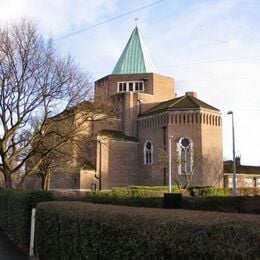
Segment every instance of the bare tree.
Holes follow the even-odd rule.
[[[188,171],[184,169],[180,169],[181,171],[179,172],[176,166],[188,164],[187,158],[183,157],[184,158],[181,158],[177,156],[176,160],[172,161],[172,166],[173,164],[172,171],[172,177],[173,181],[174,181],[179,189],[179,190],[184,192],[188,189],[191,184],[194,175],[199,169],[199,167],[201,163],[202,156],[197,153],[196,151],[193,151],[192,156],[192,165],[191,165],[189,170]],[[166,151],[161,149],[158,154],[158,164],[159,168],[164,168],[169,169],[169,167],[168,162],[169,164],[168,154]]]
[[[95,165],[96,148],[96,139],[99,128],[96,130],[94,129],[99,123],[108,125],[109,123],[113,123],[113,110],[110,106],[97,102],[83,102],[49,119],[46,124],[45,131],[35,139],[32,144],[32,149],[34,151],[26,163],[26,175],[22,178],[24,178],[28,175],[36,175],[41,178],[42,189],[48,190],[50,188],[51,178],[56,174],[61,173],[65,176],[79,171],[88,161]]]
[[[26,174],[32,174],[53,151],[69,141],[76,133],[75,120],[71,120],[71,124],[68,124],[70,113],[62,113],[64,117],[54,117],[64,111],[70,111],[70,109],[84,100],[90,100],[92,96],[92,86],[89,75],[83,74],[70,56],[63,57],[58,54],[51,39],[45,41],[42,36],[38,33],[35,25],[27,21],[23,20],[19,23],[9,24],[0,29],[0,170],[3,174],[6,187],[13,187],[12,178],[18,174],[22,174],[21,182],[23,181]],[[47,135],[51,136],[52,142],[43,148],[44,144],[43,139]],[[25,166],[30,160],[34,155],[34,163],[25,174]],[[62,131],[56,132],[57,128],[63,128],[61,124],[63,123],[66,116],[66,127],[68,131]],[[57,127],[57,121],[61,122]],[[100,110],[103,106],[98,106]]]

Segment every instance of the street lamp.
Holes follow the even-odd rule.
[[[169,193],[173,192],[172,191],[172,182],[171,178],[172,172],[172,162],[171,157],[172,157],[171,153],[172,153],[171,141],[173,137],[174,136],[170,136],[169,138],[168,147],[168,151],[169,155],[168,153],[169,157],[168,155],[169,159],[168,157],[169,169]]]
[[[232,135],[233,151],[233,193],[232,191],[233,196],[236,196],[236,187],[237,189],[236,180],[236,166],[235,149],[235,140],[234,123],[234,118],[233,111],[228,111],[227,113],[228,115],[232,115]]]

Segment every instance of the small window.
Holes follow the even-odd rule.
[[[153,162],[153,147],[151,142],[149,141],[145,143],[144,148],[144,164],[152,164]]]
[[[143,91],[143,82],[139,82],[139,91]]]
[[[129,91],[133,91],[133,82],[129,82]]]
[[[119,86],[118,88],[120,93],[121,92],[123,91],[123,83],[119,83],[118,87]]]
[[[233,177],[229,177],[228,180],[228,186],[229,188],[233,188]],[[236,188],[237,186],[237,177],[236,179]]]
[[[128,82],[118,82],[118,92],[133,92],[144,91],[144,82],[142,81],[130,81]]]
[[[126,92],[127,90],[127,85],[125,81],[123,84],[123,91]]]
[[[137,81],[135,84],[135,91],[138,91],[139,89],[139,85]]]
[[[256,187],[260,187],[260,178],[256,178]]]
[[[253,179],[251,178],[245,178],[244,181],[244,187],[253,187]]]

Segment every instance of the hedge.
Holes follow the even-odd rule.
[[[194,211],[136,208],[108,205],[101,205],[78,202],[44,202],[37,205],[36,222],[36,243],[35,248],[38,259],[121,259],[258,259],[260,255],[259,251],[260,229],[260,216],[254,215]]]
[[[209,196],[211,197],[183,197],[182,204],[182,208],[186,209],[195,210],[202,210],[215,211],[230,212],[245,213],[256,214],[260,214],[260,196],[248,197],[244,196],[234,197],[222,197],[216,196],[218,197]]]
[[[172,208],[169,203],[165,203],[163,195],[168,191],[163,187],[156,186],[150,188],[145,186],[143,187],[134,186],[129,188],[117,188],[110,191],[102,192],[104,191],[89,192],[83,193],[78,196],[76,194],[66,193],[56,194],[56,200],[62,200],[81,201],[102,204],[123,205],[128,206],[161,208],[165,206],[167,208]],[[191,188],[197,191],[197,196],[184,196],[181,203],[178,203],[178,207],[187,209],[232,212],[245,213],[260,214],[260,196],[250,197],[229,197],[229,190],[223,189],[217,189],[210,187],[197,186]],[[172,190],[176,192],[176,189]]]
[[[209,186],[192,186],[188,188],[188,190],[191,196],[201,197],[216,196],[230,196],[231,194],[231,190],[226,188],[217,188]]]
[[[22,247],[28,248],[29,244],[31,215],[32,208],[35,208],[38,203],[43,201],[47,201],[54,200],[53,194],[49,192],[39,191],[35,191],[7,189],[0,189],[0,228],[7,233],[13,238],[16,243]]]

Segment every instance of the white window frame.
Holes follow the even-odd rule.
[[[244,178],[244,187],[253,187],[253,179],[251,178]]]
[[[137,81],[126,81],[118,82],[117,85],[117,91],[118,93],[131,92],[144,92],[144,81],[140,81],[141,80]],[[132,86],[132,90],[130,90],[130,83]]]
[[[143,154],[144,152],[144,163],[145,165],[149,165],[153,164],[153,145],[151,141],[146,141],[144,145]],[[151,148],[149,149],[147,148],[147,144],[149,143],[151,144]]]
[[[233,188],[233,176],[229,177],[228,178],[228,186],[229,188]],[[238,187],[237,182],[237,176],[236,179],[236,187]]]
[[[177,160],[178,168],[178,174],[181,175],[188,175],[192,174],[193,168],[193,143],[191,138],[187,137],[181,137],[177,143],[177,150],[178,162]],[[188,139],[189,141],[189,145],[186,147],[185,148],[182,144],[182,140],[184,139]],[[189,166],[187,161],[186,157],[189,156],[189,161],[190,165]],[[184,158],[182,158],[184,152]],[[184,172],[183,170],[183,166],[185,170]],[[189,171],[188,168],[188,166],[189,167]]]

